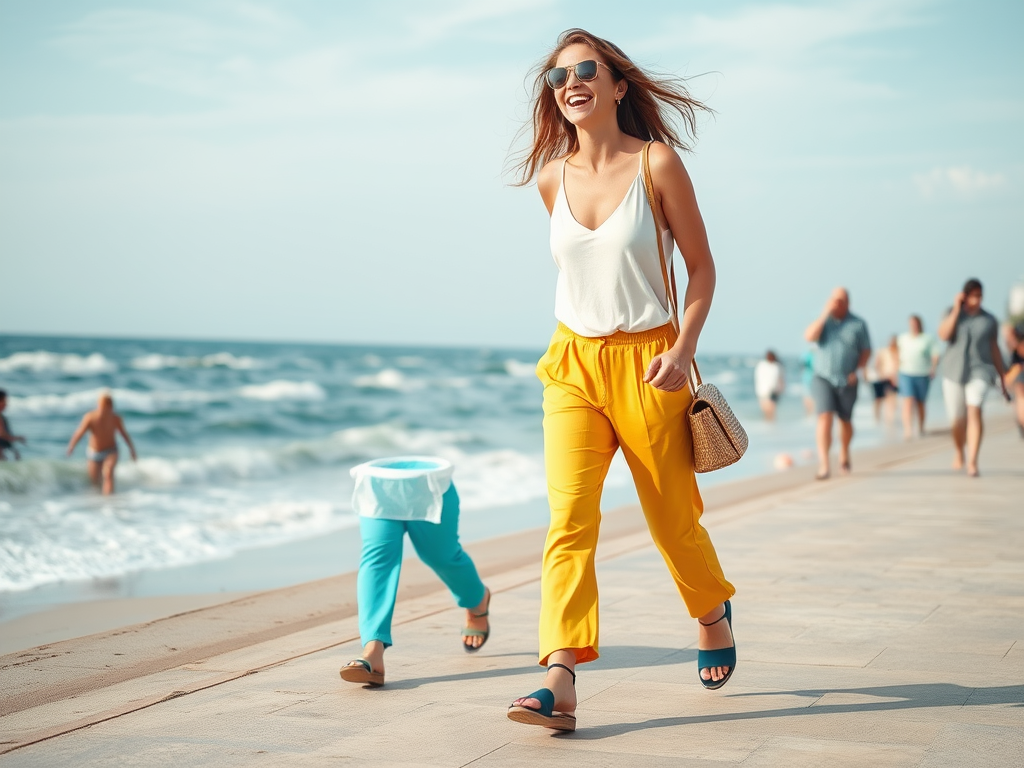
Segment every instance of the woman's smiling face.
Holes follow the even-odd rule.
[[[556,67],[570,67],[582,61],[591,60],[599,62],[597,78],[586,82],[580,81],[574,71],[570,72],[564,86],[555,90],[555,100],[563,116],[574,125],[579,125],[595,115],[609,114],[614,115],[616,110],[616,99],[621,97],[625,91],[625,81],[616,83],[610,71],[594,49],[584,43],[576,43],[562,50],[557,57]]]

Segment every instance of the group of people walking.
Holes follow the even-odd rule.
[[[851,471],[850,446],[854,431],[852,417],[861,379],[872,385],[876,419],[893,419],[897,398],[902,399],[903,434],[906,440],[925,433],[926,405],[931,382],[938,375],[955,448],[954,467],[976,477],[983,428],[982,407],[990,390],[999,390],[1005,399],[1015,398],[1020,429],[1024,436],[1024,322],[1007,324],[1007,344],[1013,357],[1009,366],[1005,364],[998,344],[998,320],[982,306],[982,284],[974,278],[968,280],[938,325],[937,338],[926,332],[920,315],[910,315],[907,330],[873,355],[866,321],[850,312],[848,290],[836,288],[819,317],[806,328],[805,339],[815,347],[804,359],[805,387],[809,396],[808,410],[817,415],[818,479],[827,479],[831,473],[830,459],[834,422],[839,421],[839,469],[844,473]],[[754,370],[755,391],[767,420],[774,420],[777,401],[786,387],[782,364],[771,350]],[[947,343],[943,352],[939,342]]]
[[[953,467],[975,477],[979,475],[978,460],[983,430],[982,407],[988,393],[995,388],[1009,401],[1009,389],[1021,373],[1008,371],[999,348],[997,319],[982,307],[982,284],[974,278],[968,280],[939,324],[937,337],[947,345],[941,356],[936,340],[925,332],[921,317],[910,315],[909,328],[876,355],[874,385],[876,402],[899,395],[903,398],[904,435],[908,438],[924,432],[927,397],[931,380],[939,374],[955,450]],[[870,381],[867,370],[872,348],[866,323],[849,310],[849,293],[840,287],[833,293],[821,316],[806,329],[805,339],[816,345],[810,389],[817,415],[818,480],[829,478],[833,421],[839,419],[839,466],[843,473],[850,472],[850,444],[853,434],[852,414],[861,378]]]

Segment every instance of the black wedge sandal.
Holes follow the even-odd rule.
[[[554,711],[554,694],[549,688],[542,688],[522,698],[526,699],[531,698],[538,700],[541,705],[539,709],[529,707],[513,705],[509,707],[507,715],[509,719],[523,724],[536,725],[562,731],[574,731],[576,727],[576,718],[574,714]],[[576,675],[571,669],[561,663],[555,663],[548,666],[548,671],[552,668],[561,668],[569,672],[573,680],[573,686],[575,686]]]

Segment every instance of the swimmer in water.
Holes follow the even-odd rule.
[[[7,405],[7,394],[5,390],[0,390],[0,461],[6,460],[6,450],[11,449],[15,460],[20,460],[20,455],[15,444],[16,442],[26,443],[25,437],[13,434],[10,429],[9,423],[3,413]]]
[[[114,470],[118,461],[117,432],[121,434],[128,446],[133,461],[137,460],[135,448],[120,416],[114,411],[112,397],[107,391],[99,396],[98,408],[86,414],[70,440],[66,455],[71,456],[77,444],[87,432],[91,432],[87,448],[87,459],[89,476],[94,485],[102,485],[102,491],[105,496],[114,492]]]

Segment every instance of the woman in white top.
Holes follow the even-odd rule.
[[[766,420],[773,421],[775,417],[777,401],[785,389],[785,380],[783,368],[774,352],[769,349],[765,358],[757,363],[754,370],[755,392]]]
[[[558,327],[537,371],[544,386],[544,437],[551,520],[543,557],[539,663],[548,667],[543,688],[512,703],[509,719],[564,730],[575,729],[575,667],[598,657],[598,600],[594,556],[598,535],[602,484],[612,457],[620,447],[630,467],[648,524],[690,615],[698,620],[698,677],[705,688],[724,686],[736,664],[729,598],[733,595],[700,517],[703,507],[694,477],[691,438],[684,412],[692,399],[687,377],[715,288],[715,268],[690,179],[674,147],[686,146],[667,120],[671,111],[680,115],[692,135],[696,110],[704,109],[676,80],[650,78],[615,45],[575,28],[562,34],[553,52],[539,68],[534,95],[532,146],[520,166],[522,185],[537,177],[539,191],[551,218],[550,250],[559,269],[555,302]],[[668,284],[673,244],[680,246],[688,278],[679,331],[675,331]],[[669,264],[659,256],[659,236]],[[649,158],[650,178],[643,171]]]
[[[936,340],[929,334],[923,332],[923,322],[917,314],[909,317],[909,330],[898,337],[899,378],[898,391],[903,400],[902,416],[905,440],[913,437],[913,416],[916,409],[918,434],[923,436],[926,413],[926,403],[930,382],[934,377],[940,357]]]

